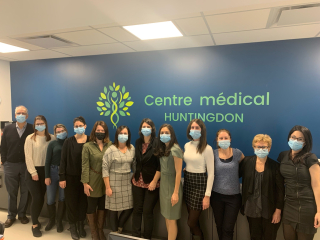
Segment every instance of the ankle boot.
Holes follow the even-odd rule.
[[[77,240],[79,240],[79,237],[77,229],[76,224],[71,224],[70,222],[70,231],[72,239]]]
[[[91,214],[87,214],[87,217],[91,233],[92,240],[100,240],[97,227],[97,214],[95,213]]]
[[[64,201],[60,202],[59,200],[58,205],[58,207],[56,216],[57,224],[56,222],[57,226],[57,232],[59,233],[63,232],[64,229],[63,228],[62,220],[64,216],[65,212],[65,203]]]
[[[83,221],[78,221],[77,223],[77,227],[80,238],[85,238],[86,236],[86,231],[84,229],[84,225]]]
[[[52,228],[55,224],[56,211],[56,207],[55,203],[51,205],[47,205],[48,210],[49,214],[49,221],[46,227],[45,226],[45,231],[48,231],[52,229]]]
[[[103,231],[106,217],[106,210],[98,210],[97,213],[97,223],[99,236],[100,240],[106,240],[106,238]]]

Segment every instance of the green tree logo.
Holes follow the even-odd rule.
[[[104,115],[105,116],[109,116],[110,114],[110,120],[113,124],[113,128],[117,128],[117,124],[119,121],[119,114],[124,117],[125,116],[130,116],[130,113],[126,111],[134,104],[134,103],[129,96],[129,92],[125,92],[126,90],[124,85],[120,91],[120,85],[116,86],[113,82],[113,86],[109,85],[109,91],[107,87],[104,87],[104,94],[102,91],[100,94],[99,100],[101,100],[97,102],[98,108],[97,106],[97,110],[100,112],[100,116]]]

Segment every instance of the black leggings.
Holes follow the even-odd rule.
[[[235,225],[241,205],[242,201],[241,194],[231,195],[226,195],[214,192],[213,191],[210,199],[210,203],[213,210],[216,226],[219,238],[219,240],[232,240],[233,238],[234,229]]]
[[[190,209],[187,205],[188,214],[189,214],[187,223],[193,235],[201,236],[201,238],[203,238],[203,234],[201,229],[200,226],[199,220],[202,210],[194,210]]]
[[[87,197],[88,208],[87,209],[87,214],[91,214],[96,213],[97,210],[105,210],[105,195],[101,196],[103,197]]]
[[[287,224],[283,224],[283,231],[285,240],[313,240],[314,236],[314,234],[309,234],[298,232],[296,232],[294,228],[291,225]]]
[[[118,231],[119,226],[121,228],[125,227],[124,226],[124,225],[130,216],[133,210],[134,209],[128,209],[123,211],[122,211],[119,217],[118,216],[118,211],[112,211],[110,210],[108,211],[110,215],[109,216],[110,223],[112,231]]]
[[[32,177],[30,173],[26,170],[26,175],[25,173],[26,179],[26,184],[29,191],[32,197],[31,206],[31,217],[33,225],[35,225],[39,223],[38,219],[42,209],[44,202],[44,197],[46,192],[45,177],[45,167],[34,167],[36,168],[39,180],[37,181],[32,180]]]

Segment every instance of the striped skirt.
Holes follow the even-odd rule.
[[[204,199],[207,183],[207,173],[193,173],[185,171],[184,175],[183,196],[185,200],[187,207],[193,210],[202,210],[203,208],[203,197]]]

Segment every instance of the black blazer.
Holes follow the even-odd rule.
[[[142,152],[142,146],[143,142],[140,138],[136,140],[135,147],[136,168],[136,172],[134,173],[134,177],[136,181],[138,181],[141,171],[144,182],[144,183],[149,184],[153,179],[156,172],[156,171],[160,171],[160,162],[159,158],[154,155],[155,150],[158,143],[158,139],[156,138],[155,138],[150,142],[146,151],[143,155]]]
[[[268,211],[268,218],[271,219],[276,208],[282,210],[284,205],[284,180],[280,172],[280,164],[268,157],[266,162],[264,171],[263,176],[262,188],[261,192],[264,197],[266,197],[262,199],[267,199],[268,202],[262,201],[262,208],[267,207]],[[254,189],[255,169],[257,157],[256,155],[246,157],[240,164],[239,174],[242,179],[242,206],[240,211],[244,216],[244,207],[248,197],[254,193]]]

